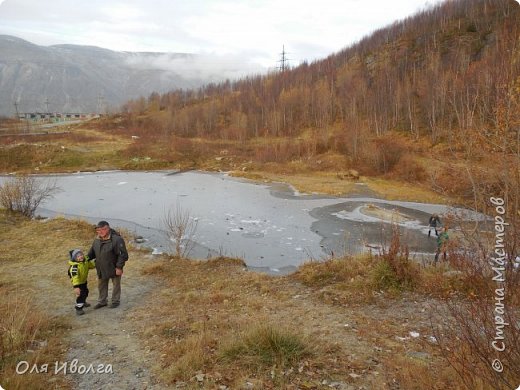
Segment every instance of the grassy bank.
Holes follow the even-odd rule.
[[[70,384],[63,375],[53,375],[55,361],[64,361],[68,347],[66,338],[71,326],[67,316],[63,316],[60,312],[61,308],[70,307],[73,298],[66,273],[66,256],[68,249],[80,246],[84,247],[92,232],[83,224],[59,219],[47,222],[27,220],[15,215],[7,214],[0,210],[0,284],[1,304],[0,328],[2,332],[0,343],[0,371],[1,385],[8,389],[32,389],[69,388]],[[17,372],[16,365],[23,361],[29,363],[29,371],[20,376]],[[33,369],[35,364],[39,370],[43,364],[49,364],[48,373],[39,373]],[[19,372],[25,367],[21,366]]]
[[[414,263],[407,263],[408,269],[393,269],[388,262],[372,257],[334,259],[323,263],[312,262],[301,267],[297,273],[284,277],[274,277],[246,271],[240,261],[221,258],[203,262],[164,258],[161,263],[150,265],[144,272],[159,280],[160,288],[151,307],[143,308],[137,318],[145,324],[151,309],[154,314],[154,323],[146,328],[143,335],[147,348],[158,351],[160,358],[154,367],[162,381],[173,386],[215,388],[222,385],[231,388],[299,388],[308,389],[345,388],[422,388],[462,388],[454,372],[441,357],[436,344],[431,341],[434,336],[429,322],[432,317],[431,308],[455,290],[455,280],[449,280],[433,289],[434,281],[441,278],[446,269],[440,268],[423,273]],[[428,294],[417,292],[429,285]]]
[[[486,296],[493,287],[490,278],[480,277],[455,254],[452,262],[435,267],[423,267],[408,259],[406,252],[395,242],[380,256],[345,257],[304,264],[292,275],[277,277],[248,271],[240,259],[218,258],[207,261],[185,260],[166,256],[152,257],[146,252],[131,248],[125,283],[144,283],[154,287],[143,295],[136,290],[140,303],[124,314],[124,326],[140,337],[139,348],[146,352],[145,368],[153,373],[154,383],[167,387],[178,386],[185,388],[257,388],[344,389],[365,388],[426,389],[465,388],[455,370],[463,364],[449,358],[478,358],[471,345],[460,342],[464,334],[446,304],[463,307],[473,301],[482,306],[477,297]],[[84,222],[56,219],[46,221],[28,220],[1,214],[0,287],[3,295],[2,308],[7,314],[0,319],[2,329],[1,384],[7,388],[43,388],[72,386],[64,378],[43,374],[19,375],[15,373],[16,363],[23,360],[36,364],[64,359],[71,342],[71,334],[78,325],[71,325],[72,293],[65,273],[67,252],[71,247],[88,247],[92,238],[92,226]],[[507,365],[507,378],[514,381],[520,377],[517,367]],[[103,329],[104,316],[96,311],[88,315]],[[511,299],[512,313],[518,308],[518,300]],[[487,388],[477,377],[477,388]],[[95,277],[88,283],[95,292]],[[482,361],[474,366],[483,372]],[[131,285],[123,288],[128,297]],[[98,335],[101,341],[108,336]]]
[[[230,171],[233,176],[266,182],[285,182],[291,184],[300,192],[336,195],[362,195],[393,199],[428,202],[447,202],[447,198],[433,192],[425,182],[412,183],[387,176],[361,175],[353,170],[346,156],[329,152],[303,157],[284,155],[284,146],[291,143],[291,139],[251,140],[246,143],[203,139],[191,139],[175,138],[164,140],[142,134],[134,135],[131,130],[119,128],[116,118],[112,122],[94,121],[71,126],[68,133],[56,134],[51,131],[46,135],[24,135],[0,138],[0,172],[39,173],[73,172],[80,170],[105,170],[114,169],[137,170],[166,169],[221,171]]]

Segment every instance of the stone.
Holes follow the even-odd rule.
[[[431,356],[430,354],[426,352],[414,351],[410,351],[405,354],[409,357],[423,362],[427,362],[431,360]]]

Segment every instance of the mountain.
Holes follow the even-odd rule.
[[[512,106],[520,98],[516,95],[520,89],[520,49],[517,41],[520,31],[520,6],[515,0],[448,0],[375,32],[353,45],[324,59],[281,72],[246,78],[230,83],[208,85],[197,92],[172,91],[160,97],[160,104],[171,112],[169,130],[180,136],[206,136],[237,140],[266,136],[299,137],[312,131],[315,135],[312,150],[330,150],[348,155],[351,160],[371,165],[378,171],[388,172],[398,159],[385,140],[373,141],[375,137],[381,137],[393,131],[413,138],[426,137],[435,143],[444,140],[461,142],[463,148],[474,148],[471,152],[482,152],[477,141],[482,134],[499,134],[495,130],[506,122],[510,128],[516,120]],[[139,104],[131,102],[126,106],[140,114],[142,110]],[[468,138],[476,142],[469,145]]]
[[[187,73],[189,63],[196,60],[196,55],[176,53],[118,52],[91,46],[67,45],[39,46],[14,36],[0,35],[0,115],[11,116],[16,113],[15,101],[19,112],[45,111],[56,112],[102,112],[112,107],[117,109],[120,104],[129,99],[149,95],[152,91],[163,92],[173,89],[197,87],[208,81],[214,81],[218,75],[208,76],[200,74]]]

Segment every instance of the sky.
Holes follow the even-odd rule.
[[[326,57],[351,45],[375,30],[412,15],[428,6],[438,4],[438,0],[227,0],[132,0],[118,1],[96,0],[0,0],[0,34],[13,35],[39,45],[67,44],[90,45],[120,51],[176,52],[197,54],[208,61],[223,62],[248,71],[275,68],[284,46],[290,66],[296,66],[305,60],[309,62]]]

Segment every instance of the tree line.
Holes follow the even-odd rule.
[[[503,112],[502,107],[511,106],[509,100],[517,87],[520,65],[518,46],[520,11],[517,3],[511,0],[463,0],[445,2],[378,31],[354,45],[323,60],[302,64],[288,71],[247,77],[239,80],[207,85],[197,90],[179,90],[130,101],[123,108],[130,113],[165,110],[171,113],[162,126],[177,135],[191,137],[214,137],[237,140],[266,136],[296,136],[309,127],[320,131],[332,127],[340,129],[339,133],[348,139],[355,157],[355,145],[364,131],[379,136],[391,130],[397,130],[417,137],[427,134],[433,141],[473,131],[490,131],[509,119],[510,112]]]
[[[261,151],[260,155],[272,159],[285,154],[291,158],[318,154],[330,151],[346,156],[349,162],[366,173],[385,174],[399,166],[399,175],[414,181],[425,177],[423,170],[406,155],[411,142],[426,140],[430,146],[444,145],[456,159],[479,161],[495,153],[516,158],[518,165],[520,114],[520,6],[513,0],[454,0],[426,8],[415,15],[376,31],[353,45],[322,60],[302,64],[286,71],[246,77],[239,80],[210,84],[195,90],[178,90],[129,101],[122,109],[128,114],[126,126],[157,137],[180,137],[184,139],[211,139],[242,144],[252,139],[265,139],[271,150]],[[470,193],[475,181],[488,182],[482,177],[460,181],[460,170],[446,170],[438,177],[430,172],[431,185],[434,189]],[[507,157],[503,164],[511,166],[511,160]],[[285,139],[283,144],[272,140]]]

